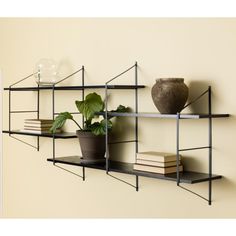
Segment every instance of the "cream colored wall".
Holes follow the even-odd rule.
[[[236,218],[236,161],[235,156],[236,124],[235,120],[236,108],[235,82],[236,40],[236,19],[160,19],[156,18],[118,19],[107,18],[101,19],[92,18],[62,19],[7,19],[1,18],[0,23],[0,63],[4,76],[4,87],[31,73],[36,62],[41,58],[53,58],[58,61],[63,69],[62,74],[70,73],[84,65],[86,71],[85,76],[87,84],[101,84],[138,61],[139,82],[148,86],[139,93],[139,111],[157,111],[151,100],[150,90],[157,77],[183,77],[190,90],[190,97],[196,95],[211,85],[213,90],[213,113],[231,113],[231,117],[227,119],[218,119],[213,121],[213,173],[222,174],[225,178],[213,182],[213,205],[209,207],[205,201],[177,187],[175,182],[171,182],[140,177],[140,191],[136,193],[135,189],[110,177],[100,170],[86,169],[86,181],[55,167],[45,159],[52,156],[52,140],[41,138],[39,152],[5,135],[3,147],[4,179],[4,217],[135,217],[182,218]],[[175,122],[167,120],[140,119],[140,151],[150,150],[175,151]],[[207,121],[181,121],[181,147],[206,145],[207,141]],[[207,151],[196,151],[185,153],[185,168],[193,170],[207,171]],[[73,100],[81,96],[81,92],[58,92],[56,111],[74,110]],[[15,92],[13,99],[14,109],[33,108],[36,97],[35,92],[19,93]],[[77,140],[58,140],[57,145],[57,156],[80,153]],[[113,107],[121,103],[132,106],[134,94],[130,91],[112,91],[111,103]],[[43,117],[51,117],[51,92],[42,92],[40,109]],[[125,146],[117,148],[122,151],[121,161],[134,161],[132,143]],[[183,185],[207,197],[207,183]],[[8,128],[8,97],[5,91],[4,100],[4,129]],[[115,173],[114,175],[132,183],[136,183],[133,176]],[[15,114],[14,127],[22,127],[23,117]],[[134,80],[134,75],[131,71],[120,83],[127,83]],[[65,166],[69,169],[81,174],[81,168]],[[22,136],[23,139],[35,144],[35,138]],[[197,106],[198,111],[204,110],[204,102]],[[74,126],[68,125],[66,129],[73,130]],[[72,79],[72,84],[76,84],[76,79]],[[128,122],[132,127],[132,119]]]

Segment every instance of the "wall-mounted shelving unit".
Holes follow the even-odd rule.
[[[189,191],[206,200],[210,206],[212,199],[212,180],[220,179],[223,176],[212,174],[212,119],[229,117],[229,114],[213,114],[211,110],[211,86],[208,89],[192,102],[187,105],[187,106],[200,99],[203,95],[208,95],[208,113],[204,114],[185,114],[181,113],[175,114],[143,113],[138,112],[138,89],[145,88],[145,85],[138,85],[138,66],[136,62],[134,65],[111,79],[107,81],[105,85],[85,85],[84,80],[84,67],[63,79],[53,86],[45,87],[12,87],[24,80],[28,79],[31,75],[17,82],[9,87],[3,89],[9,91],[9,126],[8,130],[3,130],[3,133],[8,133],[10,136],[15,135],[28,135],[37,137],[37,150],[39,150],[39,137],[53,138],[53,148],[52,157],[47,159],[47,161],[57,164],[72,165],[82,167],[83,173],[83,180],[85,180],[85,168],[91,168],[106,171],[107,175],[111,172],[123,173],[133,175],[136,177],[136,183],[134,186],[138,192],[139,186],[139,176],[147,177],[166,180],[176,181],[177,185],[178,186]],[[105,113],[98,113],[103,115],[106,117],[110,116],[119,117],[133,117],[135,120],[134,130],[135,134],[135,140],[116,142],[120,143],[134,142],[135,153],[137,154],[139,150],[139,133],[139,119],[143,118],[168,119],[172,119],[176,121],[176,135],[177,173],[163,175],[149,172],[139,171],[133,169],[133,163],[128,163],[115,161],[110,158],[109,147],[108,127],[106,127],[106,164],[89,164],[81,163],[80,157],[74,156],[56,157],[56,146],[55,139],[68,139],[77,137],[75,133],[44,134],[28,133],[17,130],[11,130],[11,121],[13,113],[20,113],[35,112],[39,119],[39,99],[41,91],[46,90],[52,90],[52,118],[54,119],[57,114],[55,111],[55,91],[62,90],[78,90],[82,91],[81,96],[84,101],[85,91],[87,89],[105,89]],[[179,135],[180,131],[179,122],[182,119],[208,119],[208,143],[206,146],[180,149],[179,145]],[[189,171],[179,172],[179,158],[180,152],[195,150],[198,149],[208,149],[208,173],[205,173]],[[134,113],[122,113],[108,112],[108,91],[115,89],[131,89],[135,91],[134,96]],[[14,91],[36,91],[38,95],[37,106],[37,110],[33,111],[11,111],[11,93]],[[193,184],[203,182],[208,181],[208,198],[203,197],[196,193],[180,185],[180,183],[184,183]],[[134,85],[109,85],[116,79],[134,68]],[[78,72],[82,72],[81,86],[56,86],[61,82],[78,73]]]

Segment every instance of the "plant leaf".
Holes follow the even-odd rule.
[[[124,105],[119,105],[116,110],[112,110],[109,112],[117,112],[122,113],[131,111],[130,110],[130,108],[128,107],[122,106]],[[108,114],[108,119],[114,118],[112,117],[114,116],[109,116]]]
[[[104,103],[101,98],[101,96],[96,93],[91,93],[87,95],[84,101],[77,101],[75,102],[78,109],[84,116],[86,120],[91,120],[95,117],[95,113],[98,112],[102,111],[104,108]]]
[[[90,126],[90,130],[91,130],[93,134],[98,135],[105,135],[106,133],[106,121],[105,119],[100,122],[96,122],[94,123]],[[111,129],[112,127],[112,122],[108,120],[108,129]]]
[[[73,116],[68,112],[63,112],[59,114],[54,121],[52,127],[50,128],[50,132],[55,133],[57,129],[61,128],[65,123],[67,119],[69,119],[73,120]]]

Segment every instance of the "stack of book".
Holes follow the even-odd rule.
[[[41,134],[49,133],[53,123],[53,120],[45,119],[25,119],[24,122],[24,129],[23,131],[25,132]],[[56,134],[57,133],[62,131],[61,130],[57,130]]]
[[[176,158],[177,160],[176,154],[160,152],[149,151],[151,152],[143,152],[137,153],[137,160],[133,167],[135,171],[136,170],[150,172],[161,174],[165,174],[176,173],[177,171],[177,167]],[[181,163],[181,156],[179,156],[179,171],[183,172],[183,166]]]

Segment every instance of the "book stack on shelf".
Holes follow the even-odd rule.
[[[21,131],[25,132],[41,134],[50,133],[50,128],[52,127],[53,121],[54,120],[44,119],[25,119],[24,122],[24,130]],[[62,130],[57,130],[56,133],[60,133],[61,131]]]
[[[151,152],[143,152],[137,153],[137,158],[136,162],[133,167],[134,170],[149,172],[161,174],[165,174],[176,173],[177,171],[177,167],[176,158],[177,160],[176,154],[171,153],[159,152],[149,151]],[[183,166],[181,162],[181,156],[179,156],[179,171],[182,172],[183,170]]]

